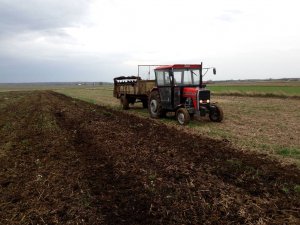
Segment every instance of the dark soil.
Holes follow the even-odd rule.
[[[300,224],[300,171],[294,166],[283,166],[263,155],[247,154],[232,148],[228,142],[215,140],[189,134],[166,126],[153,119],[145,119],[103,107],[76,100],[54,92],[11,92],[0,94],[0,224],[177,224]]]

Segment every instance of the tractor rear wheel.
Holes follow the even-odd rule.
[[[190,121],[190,115],[186,109],[184,108],[179,108],[176,112],[176,118],[179,124],[181,125],[185,125],[189,123]]]
[[[124,95],[120,97],[120,102],[122,106],[123,109],[125,110],[129,109],[129,102],[127,98],[126,99],[126,95],[125,97]]]
[[[154,91],[150,93],[148,103],[148,109],[149,113],[152,118],[159,118],[164,115],[164,109],[163,111],[161,101],[158,91]]]
[[[212,105],[209,113],[209,117],[211,121],[216,122],[221,122],[223,119],[223,111],[221,107],[215,104],[213,105]]]

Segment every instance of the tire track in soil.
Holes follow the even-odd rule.
[[[152,119],[144,119],[77,100],[52,92],[37,92],[31,95],[41,95],[42,105],[48,105],[42,109],[53,117],[60,129],[57,135],[51,134],[45,143],[49,142],[51,138],[62,136],[57,142],[55,154],[60,155],[72,148],[72,157],[60,157],[56,159],[59,163],[63,163],[68,177],[63,185],[58,182],[57,191],[65,185],[72,187],[63,192],[65,201],[60,199],[60,195],[48,198],[58,199],[61,210],[55,211],[52,216],[42,214],[45,221],[49,223],[59,219],[67,223],[79,222],[89,224],[99,223],[108,224],[299,224],[299,194],[294,189],[295,185],[300,185],[299,170],[294,166],[281,167],[278,162],[270,160],[265,155],[248,154],[237,151],[224,142],[205,138],[169,128]],[[46,167],[43,173],[49,173],[54,167]],[[51,207],[44,205],[45,212],[49,211]],[[33,100],[28,102],[33,105],[38,103]],[[56,176],[56,183],[62,177]],[[73,182],[72,177],[76,177],[77,182]],[[41,110],[38,106],[35,110],[39,112]],[[81,207],[84,203],[88,207]],[[33,141],[38,141],[38,137]]]

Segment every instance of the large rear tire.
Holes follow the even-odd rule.
[[[129,102],[127,98],[126,99],[126,95],[125,97],[124,95],[120,97],[120,101],[121,105],[124,110],[128,110],[129,108]]]
[[[215,104],[213,105],[212,105],[209,113],[209,117],[212,122],[221,122],[223,119],[223,111],[221,107]]]
[[[158,118],[162,117],[165,113],[163,109],[162,108],[161,100],[159,95],[158,91],[152,91],[149,96],[148,103],[148,109],[149,113],[152,118]]]
[[[179,124],[182,125],[187,125],[190,121],[190,115],[186,109],[184,108],[179,108],[176,112],[176,118]]]

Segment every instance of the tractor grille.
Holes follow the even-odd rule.
[[[210,100],[210,91],[208,90],[200,90],[199,93],[199,100]]]

